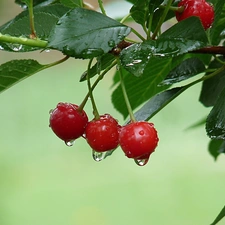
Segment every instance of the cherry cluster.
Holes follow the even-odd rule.
[[[56,108],[50,111],[50,126],[54,133],[68,145],[71,146],[76,139],[81,137],[85,138],[90,147],[92,148],[94,153],[101,153],[114,150],[120,145],[125,154],[129,158],[133,158],[138,165],[144,165],[147,163],[151,153],[153,153],[158,143],[158,136],[153,124],[145,121],[135,121],[123,126],[119,125],[117,120],[115,119],[109,114],[100,115],[99,118],[95,118],[89,122],[86,112],[77,105],[69,103],[58,103]]]
[[[214,20],[214,10],[212,5],[204,0],[182,0],[178,3],[178,7],[181,7],[181,11],[177,11],[176,13],[176,17],[178,21],[180,21],[192,16],[196,16],[199,17],[200,20],[205,30],[206,30],[211,27],[212,24]]]

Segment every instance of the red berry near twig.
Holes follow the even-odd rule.
[[[71,142],[72,141],[82,136],[85,130],[86,126],[88,122],[88,118],[86,114],[82,109],[80,112],[78,105],[73,104],[69,103],[58,103],[56,108],[50,112],[50,126],[53,131],[60,139],[64,140],[67,145],[72,145]]]
[[[103,114],[105,115],[101,115],[99,119],[95,119],[89,122],[85,130],[85,133],[86,139],[88,143],[94,151],[99,152],[103,152],[108,151],[114,149],[118,146],[119,140],[119,130],[120,126],[119,126],[117,121],[110,115],[108,114]]]
[[[176,17],[178,21],[180,21],[192,16],[196,16],[199,17],[205,30],[209,28],[212,24],[214,20],[214,10],[212,5],[204,0],[181,0],[178,4],[179,7],[183,6],[184,8],[183,12],[176,12]]]
[[[146,164],[151,153],[153,153],[158,143],[158,137],[157,132],[152,123],[149,123],[145,121],[140,121],[138,122],[133,122],[129,124],[122,127],[120,131],[119,140],[120,145],[125,154],[128,158],[133,158],[140,165],[144,165]]]

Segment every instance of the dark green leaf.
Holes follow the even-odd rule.
[[[104,54],[104,55],[97,58],[97,62],[92,68],[91,66],[89,77],[90,78],[96,75],[96,74],[100,74],[101,71],[105,69],[109,66],[111,65],[111,64],[115,59],[115,58],[112,54],[106,53],[108,54]],[[80,81],[82,81],[86,80],[87,76],[87,71],[85,71],[82,75],[80,79]]]
[[[27,60],[13,60],[8,62],[1,65],[0,66],[0,92],[1,92],[7,89],[16,83],[40,71],[46,68],[46,66],[44,65],[39,64],[38,62],[34,60],[29,59]]]
[[[215,225],[221,220],[225,217],[225,205],[218,215],[211,225]]]
[[[206,123],[206,129],[208,136],[212,139],[225,139],[225,100],[224,102],[225,96],[225,87],[219,96],[218,99],[215,104],[213,108],[208,116]]]
[[[200,99],[199,99],[202,104],[207,107],[213,106],[218,98],[218,97],[224,88],[225,86],[225,71],[222,71],[222,72],[218,74],[210,79],[204,81],[202,85],[202,91],[201,89]],[[216,69],[222,66],[221,65],[217,60],[215,60],[209,65],[209,69]]]
[[[56,5],[52,5],[41,7],[35,7],[34,10],[35,24],[35,28],[37,35],[40,39],[47,40],[51,30],[61,16],[68,12],[69,8],[66,7],[60,4],[54,4]],[[3,34],[8,34],[12,36],[20,37],[20,36],[28,38],[31,32],[30,28],[29,17],[28,11],[26,10],[21,13],[12,20],[0,27],[0,32]],[[14,45],[3,43],[1,43],[1,49],[3,49],[7,51],[17,51],[15,52],[32,51],[37,49],[39,48],[35,48],[27,46],[20,46],[19,49],[14,50]]]
[[[183,88],[181,87],[177,88],[175,88],[162,92],[158,94],[153,97],[146,103],[134,114],[136,119],[139,121],[144,120],[146,121],[150,119],[157,113],[180,94],[183,92]]]
[[[221,14],[223,9],[224,4],[224,0],[216,0],[213,4],[215,15],[213,24],[211,29],[210,30],[210,36],[212,44],[213,45],[217,45],[219,44],[221,39],[220,36],[221,33],[224,28],[225,19],[223,15],[221,18]]]
[[[200,60],[197,58],[189,58],[191,59],[187,59],[180,64],[170,72],[161,84],[164,85],[168,85],[182,81],[192,77],[204,71],[205,69],[205,67],[201,60]]]
[[[33,0],[33,6],[39,5],[39,4],[43,3],[47,5],[52,3],[56,1],[54,0]],[[26,8],[26,4],[27,5],[29,4],[31,0],[15,0],[15,3],[19,4],[21,7]]]
[[[188,17],[190,18],[181,21],[170,28],[160,35],[159,40],[169,40],[167,39],[173,40],[174,38],[178,41],[179,39],[184,45],[189,41],[196,41],[196,42],[193,47],[193,50],[206,46],[206,45],[208,41],[206,33],[198,17]]]
[[[100,13],[94,11],[81,8],[75,8],[68,13],[60,19],[55,27],[52,32],[49,39],[49,47],[62,51],[64,54],[78,58],[91,58],[102,55],[108,52],[126,37],[130,33],[131,29],[128,27]]]
[[[215,161],[217,158],[220,154],[225,152],[225,142],[223,140],[219,140],[213,139],[215,140],[210,140],[210,142],[208,148],[210,154],[214,159]]]
[[[135,21],[140,24],[144,27],[146,22],[149,15],[149,1],[151,0],[145,1],[141,0],[137,0],[137,1],[133,6],[130,11],[131,15],[134,20]]]
[[[159,92],[165,89],[167,87],[159,87],[158,85],[165,77],[171,69],[171,58],[152,58],[150,62],[145,66],[143,74],[141,77],[137,77],[133,76],[127,71],[124,77],[124,81],[129,98],[131,103],[132,109],[134,109],[146,101]],[[112,96],[112,101],[115,107],[119,112],[123,114],[124,118],[126,118],[128,114],[125,104],[120,84],[113,93]]]
[[[72,8],[78,7],[82,7],[81,2],[80,0],[60,0],[61,3],[66,6]]]

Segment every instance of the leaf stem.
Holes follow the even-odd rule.
[[[0,32],[0,42],[12,43],[24,45],[34,47],[46,48],[48,43],[48,42],[43,40],[37,39],[32,39],[24,37],[18,37],[12,36],[5,34],[1,34]]]
[[[30,38],[32,39],[36,39],[37,37],[35,29],[34,20],[33,5],[33,0],[30,0],[28,7],[29,15],[30,27],[31,31]]]
[[[224,70],[225,70],[225,66],[224,66],[220,67],[220,68],[209,75],[205,75],[202,77],[182,87],[176,87],[178,88],[182,88],[177,92],[175,93],[177,94],[175,94],[159,108],[150,115],[147,120],[151,119],[153,117],[161,110],[167,105],[171,102],[177,97],[189,88],[195,85],[196,84],[208,79],[209,79],[217,75]]]
[[[161,16],[159,21],[153,34],[152,37],[153,41],[155,39],[165,19],[168,13],[170,8],[173,1],[174,0],[168,0],[167,6],[166,4],[163,14],[161,15],[163,16]]]
[[[104,8],[102,0],[98,0],[98,3],[101,10],[102,14],[106,15],[106,12]]]
[[[124,23],[131,15],[131,13],[129,13],[129,14],[125,16],[125,17],[121,19],[120,23]]]
[[[65,57],[55,62],[48,64],[45,65],[45,68],[49,68],[55,66],[64,62],[71,57],[67,56],[65,56]]]
[[[130,118],[131,121],[134,122],[136,121],[131,105],[127,94],[126,89],[123,78],[123,74],[121,68],[121,66],[118,59],[118,63],[117,66],[119,71],[120,77],[120,83],[122,90],[122,91],[124,98],[127,108]]]
[[[145,38],[138,32],[133,28],[131,28],[131,31],[138,37],[143,41],[145,41]]]
[[[83,0],[80,0],[80,6],[83,7],[84,7],[84,5]]]

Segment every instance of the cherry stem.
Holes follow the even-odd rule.
[[[184,6],[178,6],[180,7],[176,6],[178,7],[174,6],[171,6],[170,5],[169,10],[176,12],[182,13],[184,10]],[[164,5],[160,5],[159,8],[165,9],[167,7]]]
[[[123,74],[119,60],[118,61],[117,68],[119,72],[120,78],[120,83],[122,90],[122,91],[124,98],[127,108],[130,118],[130,119],[132,122],[136,122],[136,121],[131,105],[127,94],[126,89],[123,78]]]
[[[115,60],[111,65],[106,68],[98,77],[91,87],[91,89],[92,93],[94,89],[100,81],[101,80],[103,79],[104,75],[108,73],[117,63]],[[89,98],[90,94],[90,92],[89,91],[80,105],[79,108],[81,111],[84,107]]]
[[[105,11],[102,0],[98,0],[99,7],[101,10],[102,14],[106,15],[106,11]]]
[[[87,74],[87,82],[89,94],[89,96],[91,100],[93,111],[94,119],[96,119],[96,120],[100,118],[97,108],[94,98],[93,93],[92,86],[91,88],[90,75],[89,77],[91,65],[93,61],[93,57],[92,60],[91,58],[88,65]]]
[[[166,5],[163,13],[159,20],[159,21],[154,32],[152,36],[152,40],[154,40],[156,37],[166,17],[168,13],[170,8],[173,1],[174,0],[168,0],[168,1],[167,5]]]

